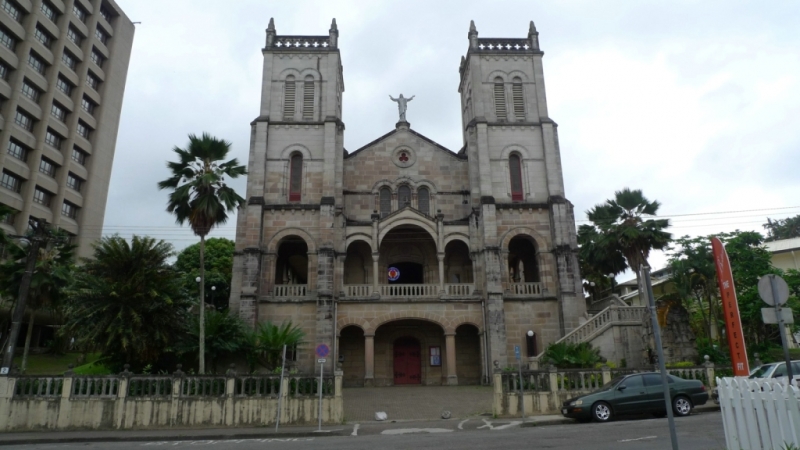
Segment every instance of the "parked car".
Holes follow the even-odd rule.
[[[760,365],[750,371],[749,379],[764,379],[773,378],[785,382],[787,378],[786,362],[774,362]],[[794,385],[800,387],[800,360],[791,361],[792,367],[792,377]],[[714,402],[719,404],[718,388],[715,387],[712,392],[711,396]]]
[[[650,413],[658,417],[666,416],[666,411],[661,373],[651,372],[617,377],[594,392],[564,401],[561,415],[581,421],[594,420],[600,422],[606,422],[618,415]],[[695,406],[702,405],[708,401],[709,395],[701,381],[697,380],[687,380],[671,375],[667,375],[673,410],[676,416],[688,416]]]

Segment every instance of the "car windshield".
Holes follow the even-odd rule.
[[[756,378],[764,378],[773,366],[773,364],[765,364],[760,366],[753,370],[754,371],[750,374],[749,378],[753,379]]]

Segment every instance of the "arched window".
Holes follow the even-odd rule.
[[[314,116],[314,81],[313,76],[309,75],[305,77],[303,89],[303,101],[302,120],[313,120]]]
[[[505,89],[503,80],[500,76],[494,79],[494,98],[496,113],[498,121],[503,121],[507,120],[507,110],[505,94]]]
[[[430,194],[428,188],[422,186],[418,191],[418,209],[422,214],[430,215]]]
[[[294,120],[295,112],[296,86],[294,75],[288,75],[285,81],[284,94],[283,117],[284,120]]]
[[[392,197],[391,190],[387,187],[383,187],[380,191],[379,197],[381,218],[385,217],[391,213],[391,195]]]
[[[522,201],[523,199],[521,164],[520,156],[515,153],[510,155],[509,160],[509,164],[510,180],[512,201]]]
[[[517,121],[525,121],[525,110],[523,90],[522,80],[518,77],[514,77],[512,84],[512,96],[514,116]]]
[[[411,206],[411,188],[407,185],[401,185],[398,189],[398,209],[401,209],[407,206]]]
[[[295,153],[291,155],[290,164],[289,193],[289,201],[295,202],[301,200],[302,184],[303,156],[299,153]]]

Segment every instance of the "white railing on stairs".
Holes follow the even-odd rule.
[[[567,342],[576,344],[587,341],[606,328],[614,325],[631,324],[641,324],[647,307],[620,307],[612,306],[603,310],[589,319],[587,322],[576,328],[557,341],[555,343]]]

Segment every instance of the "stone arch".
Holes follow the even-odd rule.
[[[494,84],[497,77],[501,78],[505,84],[509,82],[509,75],[505,71],[499,70],[494,70],[488,74],[484,80],[485,83]]]
[[[349,326],[353,326],[359,328],[366,334],[367,326],[364,324],[366,323],[364,319],[357,319],[348,317],[344,317],[346,318],[337,319],[337,335],[338,337],[343,329]]]
[[[471,320],[457,319],[456,319],[453,325],[453,329],[456,330],[461,326],[464,325],[469,325],[473,326],[477,329],[479,333],[483,333],[484,331],[482,327],[476,322]]]
[[[541,253],[549,252],[550,250],[544,237],[533,229],[528,227],[518,227],[510,230],[505,233],[500,241],[501,243],[501,249],[503,252],[507,252],[510,241],[515,237],[521,235],[526,235],[534,241],[537,251]]]
[[[294,68],[287,68],[280,72],[278,76],[278,80],[280,81],[284,81],[287,77],[291,75],[295,77],[295,81],[302,80],[303,78],[300,71]]]
[[[350,245],[355,242],[362,241],[366,243],[370,248],[370,250],[374,253],[376,250],[372,248],[372,238],[371,234],[364,233],[360,232],[357,232],[347,236],[345,242],[345,249],[344,247],[345,252]]]
[[[394,184],[391,180],[387,179],[382,179],[375,182],[373,186],[371,191],[373,195],[378,195],[380,191],[383,187],[387,187],[394,192],[395,188]]]
[[[302,144],[291,144],[283,149],[281,153],[281,160],[288,160],[293,153],[298,152],[303,156],[304,161],[308,161],[312,159],[312,156],[310,150]]]
[[[427,179],[423,179],[416,182],[415,189],[420,189],[418,188],[424,187],[428,188],[431,195],[436,195],[437,193],[436,185],[431,181]]]
[[[519,77],[522,81],[524,83],[528,82],[528,76],[523,71],[517,70],[513,70],[507,74],[508,80],[513,80],[515,77]]]
[[[441,327],[445,334],[454,332],[455,328],[451,325],[450,321],[443,316],[432,312],[425,312],[410,310],[387,313],[370,320],[369,326],[365,331],[365,335],[372,334],[381,326],[390,322],[401,320],[418,320],[431,322]]]
[[[467,248],[471,250],[470,239],[468,235],[464,233],[458,232],[448,233],[444,238],[443,244],[445,248],[451,241],[460,240],[466,244]]]
[[[523,161],[531,158],[531,154],[528,149],[518,144],[512,144],[507,146],[502,150],[501,155],[501,160],[507,161],[512,153],[519,153]]]
[[[420,227],[429,234],[433,241],[437,246],[438,251],[438,236],[435,225],[432,225],[421,217],[397,217],[389,219],[388,223],[385,224],[383,228],[379,230],[378,243],[379,247],[383,241],[384,237],[393,229],[403,225],[412,225]]]
[[[299,72],[300,76],[300,80],[305,80],[308,75],[312,76],[314,81],[317,82],[321,80],[321,78],[320,74],[316,69],[310,68],[306,68]]]
[[[277,254],[279,243],[285,238],[291,236],[297,236],[304,240],[308,248],[308,253],[311,254],[317,253],[317,245],[315,241],[311,236],[311,235],[304,230],[299,228],[286,228],[273,235],[267,245],[267,253],[273,254]]]

